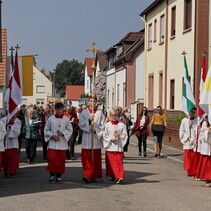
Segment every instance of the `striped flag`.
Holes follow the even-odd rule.
[[[9,108],[9,104],[8,101],[9,103],[9,99],[11,88],[11,84],[13,76],[14,66],[13,50],[12,48],[11,52],[10,63],[10,70],[9,79],[8,86],[6,90],[4,101],[6,102],[6,108],[7,112]]]
[[[8,122],[17,112],[17,108],[20,103],[21,105],[22,99],[22,95],[21,84],[19,71],[18,62],[18,54],[16,49],[16,51],[15,60],[13,76],[11,82],[11,88],[9,97],[8,106],[8,111],[7,115],[8,119],[7,118]]]
[[[186,115],[189,115],[189,113],[195,106],[195,100],[193,94],[192,88],[190,82],[190,77],[188,73],[188,69],[185,54],[184,57],[184,69],[185,73],[184,80],[183,89],[183,93],[182,104],[184,113],[186,113]]]
[[[202,92],[203,87],[205,82],[207,72],[206,69],[206,58],[205,53],[202,58],[201,76],[199,91],[199,95],[198,108],[197,112],[198,116],[199,123],[200,122],[201,122],[205,115],[206,114],[202,108],[201,109],[200,102],[200,96]]]
[[[207,74],[204,85],[203,86],[203,87],[200,98],[200,102],[199,104],[200,106],[208,116],[209,122],[211,122],[211,66],[210,66],[208,71]]]

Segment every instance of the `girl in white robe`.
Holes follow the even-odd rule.
[[[116,183],[119,184],[123,183],[124,174],[123,159],[123,155],[124,147],[127,141],[128,136],[127,133],[127,129],[125,124],[121,122],[118,122],[118,114],[116,110],[112,109],[109,113],[110,117],[111,117],[111,121],[107,122],[105,126],[105,130],[103,136],[103,144],[106,151],[106,176],[110,176],[111,177],[111,181]]]

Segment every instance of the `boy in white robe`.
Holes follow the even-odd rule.
[[[18,138],[21,132],[21,121],[17,118],[16,117],[17,115],[15,114],[8,123],[7,121],[7,117],[2,118],[2,120],[6,126],[7,134],[6,132],[5,141],[5,150],[3,168],[5,176],[9,176],[12,178],[14,178],[17,172],[17,170],[19,166],[19,143]]]
[[[5,149],[4,142],[4,138],[6,134],[6,128],[4,123],[2,122],[4,121],[0,121],[0,170],[1,172],[3,157]]]
[[[70,138],[72,134],[73,130],[71,123],[68,118],[67,116],[63,115],[63,110],[64,106],[62,102],[58,102],[55,104],[55,108],[56,114],[49,117],[45,125],[44,132],[45,142],[48,142],[48,150],[47,155],[48,165],[46,169],[50,174],[49,182],[52,183],[61,183],[62,181],[62,173],[64,173],[65,169],[66,151],[68,148],[68,141]]]
[[[189,171],[190,167],[191,160],[193,155],[193,150],[196,146],[196,131],[195,133],[197,126],[196,110],[194,107],[190,112],[189,116],[182,119],[179,130],[179,134],[180,140],[183,145],[184,157],[184,170],[185,170]]]
[[[127,137],[128,137],[127,133],[127,129],[125,124],[121,122],[118,122],[118,113],[116,110],[112,109],[109,113],[110,117],[111,117],[111,121],[107,122],[105,126],[105,130],[103,136],[103,143],[104,147],[106,150],[106,176],[110,176],[111,177],[111,181],[116,183],[119,184],[123,183],[124,173],[123,161],[123,157],[124,147],[127,141]]]
[[[104,125],[105,121],[105,117],[102,111],[103,110],[97,110],[96,103],[97,103],[97,99],[96,95],[91,95],[89,98],[89,107],[83,110],[80,114],[79,122],[79,126],[82,131],[82,150],[81,154],[83,171],[83,182],[88,183],[95,182],[97,178],[98,179],[102,177],[102,168],[101,149],[103,145],[102,142],[102,138]]]

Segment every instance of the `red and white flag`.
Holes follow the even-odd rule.
[[[8,85],[6,91],[4,100],[6,104],[6,109],[8,112],[9,106],[9,100],[11,88],[11,84],[13,76],[14,66],[13,52],[13,48],[11,51],[10,64],[11,62],[10,68],[10,72]]]
[[[18,105],[21,104],[22,100],[22,93],[20,77],[18,62],[18,54],[16,49],[16,51],[15,60],[13,76],[11,82],[11,86],[9,98],[8,105],[8,111],[7,115],[8,117],[7,121],[8,121],[17,113],[18,109]]]
[[[200,100],[202,91],[206,78],[207,73],[206,66],[206,60],[205,53],[202,58],[201,76],[200,83],[199,92],[198,109],[198,119],[199,123],[201,122],[206,114],[205,112],[200,105]]]

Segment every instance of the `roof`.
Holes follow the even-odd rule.
[[[82,85],[66,85],[66,98],[69,100],[79,100],[82,94],[84,94],[84,86]]]
[[[86,57],[84,61],[84,65],[87,69],[87,73],[89,77],[92,77],[93,74],[92,69],[92,65],[93,59],[92,58],[88,58]]]
[[[147,7],[140,15],[141,16],[143,16],[155,7],[162,1],[164,0],[155,0],[152,4]]]
[[[96,57],[96,61],[100,62],[99,63],[100,70],[105,70],[105,69],[107,65],[107,54],[106,56],[105,52],[101,51],[97,51]]]

